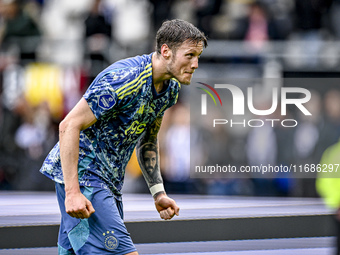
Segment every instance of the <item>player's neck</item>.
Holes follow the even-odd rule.
[[[166,86],[164,82],[172,78],[170,74],[168,73],[167,68],[166,62],[162,59],[162,56],[158,56],[156,52],[152,55],[152,69],[153,85],[154,85],[157,92],[158,93],[159,93],[164,90],[165,85]]]

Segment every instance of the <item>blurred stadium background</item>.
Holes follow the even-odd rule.
[[[54,191],[54,184],[39,173],[41,163],[58,139],[58,124],[80,98],[93,79],[104,67],[119,59],[153,51],[155,33],[164,19],[179,18],[192,22],[209,36],[209,47],[203,51],[195,78],[207,80],[217,76],[220,81],[227,77],[242,78],[338,78],[340,74],[340,0],[334,0],[157,0],[0,0],[0,190],[21,191]],[[167,191],[172,194],[224,195],[303,197],[318,197],[315,187],[315,178],[303,179],[282,178],[274,179],[189,179],[190,142],[179,137],[190,137],[189,119],[190,113],[186,98],[190,88],[184,88],[177,104],[166,113],[160,135],[161,149],[161,166]],[[254,158],[266,155],[268,161],[277,164],[287,161],[300,164],[309,163],[319,163],[322,154],[327,147],[337,142],[340,135],[340,86],[335,82],[331,84],[301,84],[313,93],[313,119],[300,120],[303,125],[291,132],[275,129],[270,132],[262,151],[252,147],[251,141],[256,141],[256,134],[249,131],[230,135],[227,130],[220,130],[226,139],[225,147],[220,150],[227,153],[231,163],[250,164]],[[134,156],[128,166],[124,190],[128,193],[149,193]]]
[[[202,55],[195,77],[206,81],[217,76],[220,82],[225,78],[314,78],[338,78],[340,62],[339,30],[340,1],[280,0],[249,1],[245,0],[164,0],[160,1],[134,0],[58,0],[2,0],[0,7],[1,28],[0,79],[0,190],[54,190],[53,184],[38,172],[44,158],[57,140],[58,124],[79,99],[97,73],[112,62],[123,58],[153,51],[155,32],[164,19],[180,18],[193,22],[209,36],[209,46]],[[239,195],[317,196],[313,180],[268,181],[266,189],[258,190],[253,180],[238,182],[225,179],[217,181],[190,180],[188,166],[190,144],[183,139],[173,139],[180,136],[188,136],[188,122],[185,117],[190,115],[186,99],[189,89],[184,87],[178,104],[168,111],[161,130],[161,167],[169,193],[183,193]],[[311,90],[313,95],[313,119],[293,132],[284,134],[275,129],[272,138],[267,137],[267,147],[261,153],[271,151],[270,160],[273,164],[288,161],[295,163],[318,163],[325,148],[338,140],[340,132],[340,91],[336,82],[332,84],[298,84]],[[230,158],[230,162],[249,163],[256,155],[252,155],[252,149],[245,149],[251,131],[243,134],[224,134],[228,139],[225,150]],[[128,166],[125,189],[129,192],[148,192],[134,157]],[[233,151],[229,150],[232,142]]]

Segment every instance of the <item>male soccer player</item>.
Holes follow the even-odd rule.
[[[56,192],[62,216],[58,240],[58,254],[138,254],[123,222],[121,191],[126,166],[135,147],[139,163],[161,218],[167,220],[179,214],[179,208],[174,201],[166,195],[158,165],[151,175],[145,162],[149,159],[140,150],[147,144],[158,146],[157,136],[165,110],[176,103],[181,84],[190,84],[193,73],[198,66],[198,59],[207,43],[204,34],[191,24],[185,21],[176,19],[164,22],[156,36],[156,52],[119,61],[106,68],[93,81],[83,97],[59,125],[59,141],[47,157],[40,171],[56,182]]]

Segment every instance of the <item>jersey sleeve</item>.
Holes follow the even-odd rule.
[[[96,81],[96,80],[90,85],[83,97],[84,97],[93,113],[98,120],[102,119],[111,113],[117,107],[118,103],[118,99],[117,95],[116,90],[119,85],[117,82],[113,82],[110,75],[105,75],[100,79]]]

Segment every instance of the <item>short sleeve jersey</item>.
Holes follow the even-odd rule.
[[[78,170],[79,182],[81,186],[92,186],[110,189],[116,197],[120,199],[125,172],[125,168],[141,135],[156,118],[163,116],[164,111],[176,103],[181,84],[175,79],[170,80],[166,89],[158,95],[152,81],[152,54],[122,60],[113,64],[100,73],[91,84],[83,97],[84,97],[97,120],[95,124],[80,132]],[[61,167],[59,142],[57,143],[46,158],[40,170],[46,176],[59,183],[63,183],[63,175]]]

